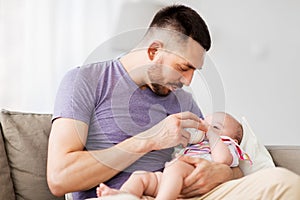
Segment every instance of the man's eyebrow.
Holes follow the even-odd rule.
[[[187,62],[185,63],[184,64],[184,65],[191,69],[195,69],[193,70],[198,69],[191,64]]]
[[[202,68],[202,66],[198,68],[194,66],[188,62],[187,62],[185,63],[184,64],[184,65],[191,69],[196,70],[201,70]]]

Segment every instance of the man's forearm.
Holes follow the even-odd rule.
[[[188,141],[188,134],[181,130],[188,127],[196,128],[198,125],[198,116],[189,112],[184,112],[170,115],[156,125],[149,129],[121,142],[114,146],[106,149],[95,151],[83,151],[88,133],[88,125],[83,122],[66,118],[62,118],[56,119],[53,123],[49,139],[47,177],[49,186],[52,193],[58,196],[71,191],[77,191],[91,188],[102,182],[108,180],[116,174],[123,170],[144,155],[150,151],[164,149],[176,146],[180,144],[186,145]]]
[[[223,177],[222,175],[223,179],[218,179],[222,182],[219,183],[221,184],[228,181],[236,179],[243,177],[243,174],[239,167],[236,167],[232,168],[227,165],[222,165],[218,166],[220,167],[220,173],[222,170]]]
[[[60,196],[68,192],[90,189],[100,183],[109,179],[133,163],[148,151],[140,144],[144,141],[138,141],[133,137],[110,148],[102,150],[92,151],[78,151],[70,152],[64,155],[60,154],[60,156],[49,156],[58,160],[55,161],[50,159],[48,163],[48,174],[47,172],[49,186],[53,194]]]
[[[239,167],[234,167],[233,169],[232,167],[233,174],[233,178],[231,179],[236,179],[240,178],[244,176],[243,173]]]

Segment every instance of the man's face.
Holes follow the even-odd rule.
[[[188,86],[191,83],[194,72],[197,69],[201,69],[204,61],[205,51],[195,40],[189,39],[185,47],[178,48],[183,52],[174,52],[166,51],[162,50],[158,51],[157,55],[153,61],[154,64],[149,68],[148,73],[149,78],[150,82],[148,85],[154,93],[160,96],[167,96],[170,92],[182,87],[184,85]]]

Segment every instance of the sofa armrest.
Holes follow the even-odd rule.
[[[266,147],[270,153],[276,166],[286,168],[300,175],[300,155],[299,157],[300,151],[300,146],[286,145],[267,145]]]

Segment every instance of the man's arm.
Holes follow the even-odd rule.
[[[58,196],[64,195],[66,192],[88,189],[96,185],[109,179],[120,171],[134,162],[148,151],[142,141],[136,142],[134,137],[131,138],[111,148],[97,151],[84,151],[84,145],[86,140],[88,127],[85,123],[71,119],[59,118],[53,122],[52,128],[49,139],[47,175],[48,184],[52,193]],[[120,162],[120,158],[122,158],[122,162]]]
[[[47,178],[49,187],[52,193],[59,196],[69,192],[89,189],[104,181],[108,180],[134,162],[146,153],[155,150],[172,147],[180,144],[187,145],[189,137],[188,133],[182,129],[189,127],[197,128],[199,120],[197,116],[188,112],[171,115],[150,129],[128,139],[108,149],[93,151],[84,151],[84,145],[86,141],[88,130],[88,125],[82,122],[71,119],[61,118],[56,119],[53,123],[49,139],[47,173]]]
[[[195,170],[184,180],[184,185],[183,189],[181,193],[183,197],[191,197],[206,193],[208,192],[217,186],[227,181],[239,178],[243,176],[242,172],[238,167],[234,168],[231,168],[227,165],[208,161],[204,159],[200,158],[195,158],[188,156],[182,156],[180,159],[190,164],[195,166]]]

